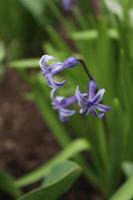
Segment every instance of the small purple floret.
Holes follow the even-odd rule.
[[[58,74],[58,73],[67,68],[69,68],[73,67],[77,65],[78,61],[76,58],[72,57],[67,58],[64,62],[58,62],[57,59],[52,56],[48,55],[43,55],[40,60],[39,63],[40,67],[42,71],[42,73],[46,80],[50,88],[51,87],[53,89],[52,92],[53,95],[54,92],[53,91],[56,91],[57,88],[64,86],[64,85],[66,82],[65,80],[61,82],[57,81],[56,81],[53,79],[54,75]],[[54,61],[54,63],[50,65],[47,63],[50,61]]]
[[[105,92],[105,89],[100,89],[96,94],[96,89],[97,87],[95,81],[91,80],[88,85],[88,92],[86,93],[81,93],[81,92],[78,85],[76,92],[76,98],[77,96],[79,106],[81,107],[80,112],[81,114],[86,115],[90,113],[91,112],[93,116],[100,118],[102,118],[104,116],[104,112],[105,113],[111,109],[109,106],[105,105],[104,105],[100,103],[102,99]]]
[[[75,95],[67,98],[59,96],[55,97],[52,102],[53,108],[57,110],[58,110],[59,114],[59,117],[62,122],[68,121],[69,117],[75,114],[77,112],[74,110],[67,109],[67,107],[77,102],[77,99]]]

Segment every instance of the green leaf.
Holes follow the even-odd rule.
[[[131,200],[133,197],[133,176],[127,180],[120,188],[119,190],[118,188],[118,192],[117,190],[116,193],[109,199],[112,200]]]
[[[75,40],[83,40],[81,41],[86,40],[94,40],[98,38],[99,37],[99,33],[98,30],[93,29],[93,30],[78,31],[72,32],[70,33],[70,37]],[[115,29],[109,29],[108,32],[109,37],[114,39],[118,39],[119,36],[117,30]]]
[[[16,188],[13,178],[7,173],[3,171],[0,171],[0,191],[1,191],[9,195],[10,196],[14,197],[12,198],[16,198],[20,195],[20,191]]]
[[[123,162],[122,167],[124,172],[127,177],[129,177],[133,176],[133,162],[128,161],[124,161],[126,162]]]
[[[80,138],[72,142],[61,152],[55,157],[51,160],[39,168],[25,176],[20,179],[16,181],[16,185],[17,187],[21,187],[32,183],[41,179],[42,177],[47,176],[51,169],[52,168],[59,163],[67,159],[74,157],[74,156],[82,151],[90,149],[90,145],[88,141]]]
[[[121,105],[119,99],[117,98],[116,97],[113,101],[112,110],[109,117],[110,126],[109,133],[109,142],[110,154],[111,172],[111,182],[113,189],[117,189],[116,188],[119,183],[119,182],[121,175],[120,169],[124,158],[125,148],[125,143],[126,139],[125,132],[126,134],[125,125],[125,115],[123,115],[123,110],[121,109]],[[121,117],[122,116],[124,117]]]
[[[81,172],[81,169],[79,165],[74,162],[70,161],[65,161],[61,163],[60,163],[53,168],[50,173],[46,178],[44,184],[39,188],[27,194],[20,198],[20,200],[41,200],[43,199],[54,200],[58,199],[61,195],[68,191],[79,176]]]
[[[20,67],[20,69],[35,68],[39,68],[39,58],[33,58],[29,59],[25,59],[13,61],[9,63],[9,66],[13,68],[19,69]]]
[[[73,39],[80,40],[91,40],[99,38],[98,37],[98,31],[96,30],[86,30],[84,31],[78,31],[70,33],[70,37]]]

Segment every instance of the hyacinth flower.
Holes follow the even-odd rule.
[[[76,4],[76,0],[63,0],[61,1],[62,3],[63,8],[65,11],[69,11],[72,10],[73,6]]]
[[[58,110],[59,114],[59,117],[62,122],[68,121],[69,117],[75,114],[76,112],[75,110],[71,110],[67,108],[69,106],[75,103],[77,103],[77,98],[74,94],[73,96],[65,98],[65,97],[58,96],[52,99],[54,100],[52,101],[53,109],[54,109]]]
[[[98,117],[98,118],[102,118],[106,112],[110,110],[110,107],[102,104],[103,103],[100,103],[103,97],[105,90],[106,89],[100,89],[97,93],[97,87],[96,82],[95,82],[83,60],[72,57],[67,58],[64,62],[58,62],[53,56],[47,55],[45,55],[41,58],[39,63],[43,74],[48,84],[52,89],[51,94],[53,109],[58,110],[60,120],[64,122],[68,120],[70,116],[74,115],[77,111],[67,108],[73,104],[77,104],[81,107],[80,109],[80,113],[84,115],[87,115],[88,113],[92,113],[92,115]],[[58,73],[67,68],[70,68],[76,66],[80,62],[90,80],[89,84],[88,85],[88,92],[86,93],[82,93],[79,88],[79,85],[77,88],[75,93],[74,91],[74,95],[66,98],[61,96],[55,96],[55,91],[61,87],[66,83],[66,81],[58,82],[54,80],[54,75],[58,74]],[[51,60],[55,60],[54,64],[49,65],[48,62]]]
[[[41,66],[42,73],[50,88],[51,86],[52,90],[51,94],[53,95],[53,94],[56,90],[58,88],[64,86],[64,85],[66,82],[65,80],[61,82],[55,81],[54,79],[54,75],[58,74],[58,73],[67,68],[75,67],[78,62],[78,60],[76,58],[72,57],[67,58],[64,62],[59,62],[55,57],[48,55],[43,55],[40,60],[39,62],[40,68]],[[54,61],[54,63],[50,65],[47,63],[50,61]]]
[[[90,113],[94,116],[100,118],[102,118],[106,112],[110,110],[111,108],[108,106],[101,103],[103,96],[105,92],[105,89],[99,89],[101,90],[97,91],[97,86],[95,81],[93,80],[91,80],[88,85],[88,89],[87,87],[88,92],[86,93],[82,93],[79,88],[79,86],[77,87],[76,92],[76,98],[77,96],[79,106],[81,107],[80,112],[80,113],[84,115],[88,115]]]

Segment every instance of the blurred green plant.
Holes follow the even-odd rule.
[[[60,9],[60,1],[45,1],[41,0],[37,1],[32,0],[30,1],[20,0],[20,2],[32,16],[38,25],[46,35],[49,40],[44,39],[42,46],[44,53],[63,59],[69,56],[74,55],[85,60],[91,72],[100,86],[106,89],[107,93],[105,99],[105,103],[112,106],[112,111],[106,117],[106,121],[95,119],[91,117],[86,117],[74,116],[72,120],[65,124],[59,122],[57,115],[51,108],[49,94],[49,90],[41,75],[39,69],[36,74],[30,74],[29,70],[38,68],[38,58],[34,58],[21,60],[13,60],[9,63],[10,67],[15,68],[31,87],[31,92],[25,96],[30,100],[34,101],[38,106],[44,120],[48,125],[58,142],[63,149],[70,143],[73,138],[82,137],[91,144],[91,151],[89,155],[89,165],[86,157],[80,155],[73,158],[81,165],[84,174],[88,181],[101,191],[103,195],[106,199],[117,200],[129,200],[133,198],[133,179],[129,171],[132,171],[129,165],[125,167],[125,161],[129,164],[133,159],[133,133],[132,135],[133,125],[132,121],[133,115],[133,96],[132,89],[133,81],[132,77],[133,71],[133,4],[132,0],[104,0],[100,1],[96,0],[85,1],[81,1],[75,6],[71,12],[65,13]],[[80,68],[69,71],[66,75],[68,81],[71,85],[61,92],[66,95],[70,95],[77,84],[85,89],[86,85],[88,81],[85,75],[82,73]],[[32,178],[33,174],[16,181],[19,187],[35,182],[42,177],[42,168],[34,172],[36,179]],[[128,175],[128,179],[124,176],[124,172]]]
[[[77,164],[71,161],[65,161],[60,163],[53,168],[48,176],[46,177],[44,182],[40,188],[34,190],[28,194],[27,194],[19,199],[24,200],[37,200],[44,199],[54,200],[58,200],[60,196],[68,191],[71,187],[80,174],[81,172],[81,167]]]

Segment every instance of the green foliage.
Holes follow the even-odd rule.
[[[79,153],[83,151],[91,149],[90,148],[90,144],[84,139],[77,139],[69,144],[66,148],[51,160],[42,166],[38,169],[23,177],[16,181],[15,185],[18,187],[21,187],[30,184],[43,178],[48,175],[48,174],[53,167],[63,161],[76,156]]]
[[[8,7],[8,12],[12,14],[11,9],[17,9],[16,13],[7,18],[7,24],[2,24],[0,34],[2,38],[18,38],[22,40],[29,38],[35,34],[36,38],[33,47],[39,41],[39,46],[43,46],[43,53],[50,54],[62,60],[69,56],[73,55],[84,60],[99,86],[106,89],[106,94],[103,102],[112,106],[112,110],[106,116],[104,120],[93,119],[91,116],[84,117],[76,116],[72,118],[70,122],[63,124],[59,121],[57,116],[50,103],[49,90],[45,82],[40,74],[38,63],[39,58],[35,58],[15,60],[8,62],[11,68],[15,68],[30,86],[31,90],[27,98],[34,101],[37,105],[45,122],[62,148],[62,153],[58,155],[54,159],[38,169],[23,177],[16,181],[16,186],[21,187],[30,184],[48,175],[49,170],[56,164],[61,161],[72,157],[80,164],[83,169],[83,173],[87,179],[97,188],[102,192],[106,199],[117,200],[127,200],[133,198],[133,183],[132,172],[133,150],[133,125],[132,121],[133,117],[133,94],[132,90],[133,80],[132,78],[133,70],[133,4],[131,0],[114,0],[90,1],[81,1],[75,6],[71,12],[65,13],[60,9],[59,1],[48,1],[41,0],[37,1],[33,0],[28,1],[24,0],[19,0],[18,2],[14,1],[13,8]],[[61,89],[61,95],[71,95],[78,84],[85,92],[88,79],[79,66],[75,69],[71,70],[64,74],[69,85],[68,88]],[[90,166],[84,157],[80,155],[76,156],[74,155],[88,149],[88,140],[91,146],[90,159]],[[5,18],[4,8],[7,6],[7,1],[3,2],[1,1],[0,5],[1,17]],[[71,143],[73,137],[76,138],[84,136],[85,140],[77,141]],[[9,25],[10,29],[13,23],[13,28],[12,35],[6,32]],[[128,179],[124,182],[122,166]],[[32,68],[39,72],[35,74],[29,73]],[[41,51],[39,47],[37,54],[36,56],[39,57]],[[18,24],[18,21],[21,17],[22,23]],[[38,29],[42,33],[36,35]],[[3,51],[0,55],[3,60]],[[20,30],[20,24],[24,27]],[[40,41],[36,37],[40,36]],[[25,57],[31,57],[31,54]],[[33,23],[35,26],[30,27]],[[40,189],[41,193],[44,188]],[[60,192],[64,192],[63,188]],[[30,194],[26,197],[30,198]],[[55,173],[52,178],[55,178]]]
[[[125,161],[122,165],[123,170],[126,176],[129,177],[133,176],[133,163],[131,162]]]
[[[53,168],[52,168],[50,173],[49,174],[45,179],[44,182],[41,187],[36,189],[29,193],[24,196],[21,197],[20,200],[40,200],[44,199],[55,200],[57,199],[58,200],[60,196],[61,196],[68,191],[79,176],[81,172],[81,169],[79,165],[71,161],[65,161],[61,163],[60,163]]]
[[[0,171],[0,191],[1,191],[7,194],[15,199],[20,196],[20,192],[18,188],[15,186],[15,182],[13,178],[7,173],[3,171]]]
[[[121,189],[117,189],[119,190],[109,199],[112,200],[131,200],[133,197],[133,177],[129,177],[127,181],[119,188]]]
[[[18,69],[22,69],[20,68],[24,69],[27,68],[25,69],[30,68],[38,68],[39,58],[38,59],[36,58],[32,58],[30,59],[26,59],[15,61],[13,61],[9,63],[11,67]]]

